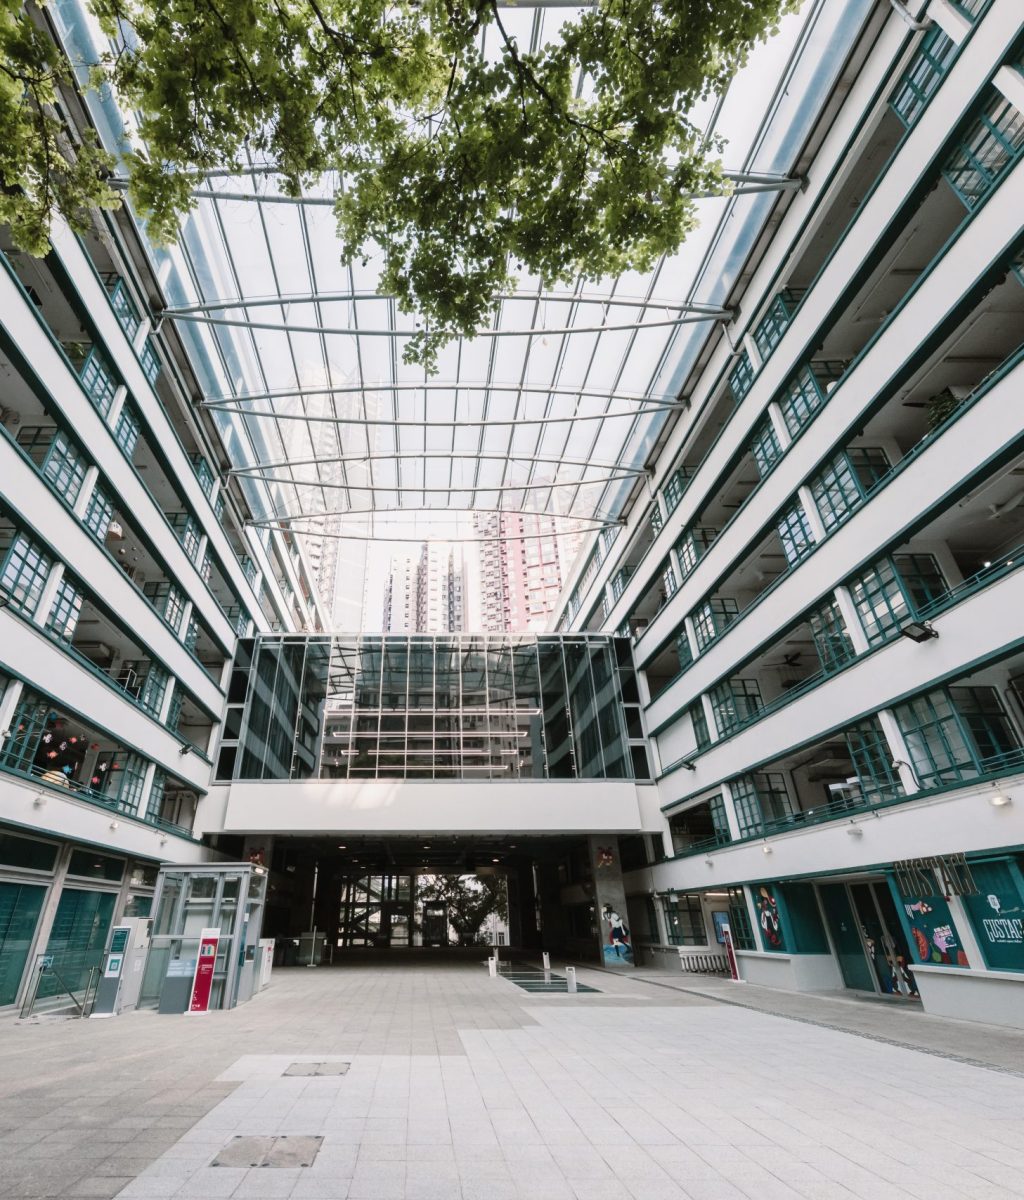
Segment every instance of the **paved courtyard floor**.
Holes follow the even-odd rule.
[[[475,965],[389,966],[275,971],[270,989],[234,1012],[176,1018],[144,1012],[106,1021],[0,1021],[0,1198],[281,1198],[344,1200],[843,1200],[906,1196],[929,1200],[987,1200],[1024,1196],[1024,1035],[848,1000],[792,996],[725,982],[580,971],[600,993],[535,996]],[[271,1147],[310,1166],[210,1165],[231,1146],[263,1162]]]

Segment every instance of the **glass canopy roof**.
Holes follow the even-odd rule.
[[[691,115],[698,125],[727,139],[723,162],[737,182],[734,195],[697,200],[699,223],[680,250],[648,272],[547,291],[526,274],[501,304],[491,329],[443,349],[433,375],[402,362],[402,349],[415,323],[377,290],[377,267],[342,263],[332,212],[330,179],[297,201],[284,197],[269,169],[255,166],[243,175],[208,179],[175,249],[155,252],[172,319],[189,347],[210,406],[260,522],[321,535],[380,539],[477,537],[467,514],[496,510],[553,514],[582,533],[615,524],[660,432],[677,410],[680,391],[731,290],[868,11],[872,0],[808,0],[768,43],[758,47],[728,90]],[[507,8],[502,19],[523,46],[550,40],[573,11],[543,4]],[[96,114],[110,141],[123,138],[108,109]]]

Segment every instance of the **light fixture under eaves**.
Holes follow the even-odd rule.
[[[929,621],[911,621],[900,628],[900,635],[918,643],[940,637]]]
[[[989,797],[989,803],[995,807],[1004,807],[1012,804],[1012,798],[1001,791],[997,791]]]
[[[847,826],[846,831],[847,835],[854,837],[863,837],[863,829],[857,824],[852,822]]]
[[[768,855],[773,852],[773,848],[766,842],[762,846],[762,850],[763,854]]]
[[[690,771],[696,771],[696,763],[691,760],[681,760],[678,764],[681,767]]]

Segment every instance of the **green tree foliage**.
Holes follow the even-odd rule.
[[[343,256],[353,261],[382,256],[381,289],[395,295],[403,311],[416,313],[420,331],[407,347],[407,358],[431,364],[440,344],[485,326],[520,269],[549,284],[648,269],[661,254],[675,250],[694,223],[694,195],[723,188],[717,141],[708,142],[687,115],[701,99],[720,89],[797,0],[605,0],[566,21],[554,39],[532,52],[513,37],[495,0],[91,0],[105,31],[121,47],[101,69],[138,121],[140,152],[128,161],[132,199],[158,240],[173,241],[200,173],[255,161],[276,165],[289,195],[323,175],[339,180],[335,206]],[[48,187],[37,157],[38,121],[26,116],[2,164],[7,187],[26,186],[38,214],[94,201],[95,193]],[[2,0],[7,17],[0,55],[16,63],[23,19]],[[13,81],[3,94],[8,106],[46,110],[47,96],[19,102]],[[39,48],[52,74],[53,55]]]
[[[420,876],[418,888],[418,901],[424,902],[442,903],[446,905],[448,921],[454,930],[460,946],[468,946],[488,939],[480,936],[482,928],[490,915],[495,914],[503,921],[507,920],[507,892],[504,878],[497,876],[450,875]]]
[[[85,226],[91,206],[116,204],[116,197],[104,181],[113,163],[93,139],[73,143],[66,127],[55,109],[61,87],[76,86],[69,64],[40,21],[23,9],[20,0],[0,0],[0,224],[9,225],[16,246],[38,255],[47,253],[52,215],[59,211],[77,231]]]

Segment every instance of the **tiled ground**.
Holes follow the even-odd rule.
[[[38,1198],[290,1197],[326,1200],[819,1200],[907,1196],[930,1200],[1024,1197],[1024,1074],[1010,1070],[1024,1040],[1012,1034],[869,1008],[867,1037],[825,1027],[843,1007],[829,1000],[805,1000],[801,1021],[638,980],[581,971],[601,994],[534,997],[476,966],[278,971],[270,990],[233,1013],[174,1018],[144,1013],[109,1021],[0,1026],[0,1196],[13,1200]],[[321,1135],[323,1147],[309,1168],[212,1167],[217,1152],[235,1135]],[[350,1061],[345,1075],[284,1076],[294,1061]],[[911,1026],[930,1053],[873,1039]],[[973,1057],[1004,1068],[995,1070],[946,1058],[962,1033]],[[778,994],[743,988],[745,1004],[771,1003]]]

